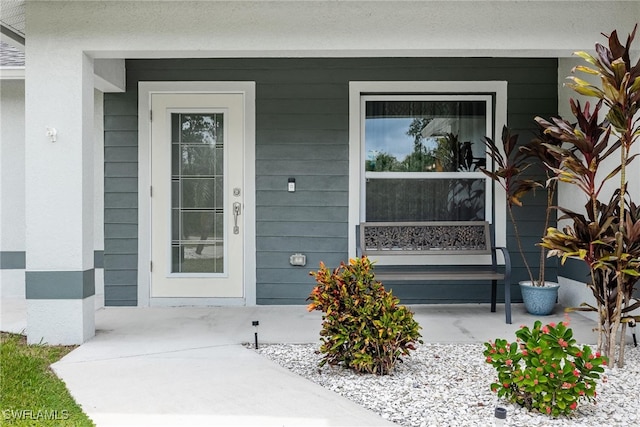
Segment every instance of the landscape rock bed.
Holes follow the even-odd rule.
[[[506,426],[578,426],[591,427],[640,425],[640,348],[628,346],[626,350],[626,366],[622,369],[607,369],[598,385],[597,405],[586,402],[582,402],[571,418],[561,417],[556,419],[515,406],[498,398],[489,389],[489,384],[496,379],[496,372],[489,364],[485,363],[482,344],[423,344],[402,363],[398,363],[392,375],[384,376],[360,375],[340,367],[318,366],[321,359],[317,345],[305,344],[306,345],[269,345],[261,347],[258,352],[293,372],[377,413],[382,417],[400,425],[410,427],[443,426],[494,426],[494,409],[498,406],[508,409]]]

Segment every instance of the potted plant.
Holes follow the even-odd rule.
[[[523,146],[518,146],[518,135],[512,135],[506,126],[502,129],[501,148],[490,138],[485,138],[485,145],[494,165],[494,170],[490,171],[484,168],[479,168],[482,172],[495,181],[502,187],[505,193],[508,214],[513,226],[518,249],[529,277],[529,281],[521,281],[520,286],[525,306],[528,312],[535,315],[548,315],[553,311],[557,299],[559,284],[545,280],[545,249],[541,247],[539,268],[537,278],[533,274],[523,250],[519,229],[513,211],[513,206],[523,206],[521,198],[530,191],[543,186],[540,182],[525,178],[523,173],[533,164],[532,160],[536,159],[542,164],[558,166],[556,157],[549,154],[547,146],[556,146],[560,143],[557,139],[542,132],[527,144]],[[548,229],[556,187],[556,181],[547,179],[547,202],[546,206],[544,230]]]
[[[558,207],[569,224],[561,230],[549,227],[540,245],[549,250],[549,255],[559,256],[563,263],[568,258],[576,258],[585,262],[590,272],[589,287],[596,301],[596,306],[584,304],[576,310],[597,311],[599,318],[599,330],[598,349],[620,368],[624,362],[625,325],[640,320],[640,316],[631,315],[632,310],[640,307],[640,303],[633,296],[635,285],[640,278],[640,211],[627,191],[626,170],[636,156],[630,154],[632,145],[640,138],[640,121],[637,117],[640,110],[640,60],[634,66],[630,59],[630,48],[637,28],[637,24],[624,46],[619,40],[615,30],[607,37],[608,46],[596,44],[596,57],[584,52],[575,53],[591,65],[579,66],[573,70],[599,77],[601,85],[595,85],[572,75],[569,86],[580,94],[599,99],[593,109],[587,102],[583,108],[579,102],[571,100],[571,110],[578,122],[572,124],[560,118],[554,118],[549,121],[537,116],[536,121],[545,129],[545,133],[564,142],[564,147],[546,147],[561,162],[558,168],[550,168],[558,180],[575,186],[586,196],[585,212],[579,213],[564,207]],[[615,177],[619,177],[619,184],[608,200],[603,201],[603,184]],[[619,161],[610,171],[603,161],[607,158],[619,156]]]

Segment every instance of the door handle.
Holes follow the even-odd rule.
[[[233,205],[233,210],[234,222],[233,233],[235,234],[239,234],[238,217],[241,213],[241,203],[239,202],[234,202]]]

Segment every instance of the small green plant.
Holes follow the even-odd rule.
[[[534,409],[557,418],[560,414],[568,415],[577,408],[580,401],[584,400],[596,402],[596,382],[604,370],[602,366],[607,365],[607,358],[597,353],[593,354],[591,348],[585,345],[581,348],[577,345],[567,321],[557,324],[553,323],[543,326],[540,321],[536,321],[532,329],[523,325],[516,333],[517,341],[510,343],[503,339],[485,343],[486,348],[484,354],[486,361],[496,369],[498,374],[498,382],[491,384],[491,390],[499,396],[525,407],[530,410]]]
[[[389,374],[401,356],[409,355],[410,350],[415,350],[415,342],[422,343],[419,324],[413,319],[413,313],[404,306],[399,305],[399,299],[386,291],[381,283],[375,280],[372,263],[367,257],[350,259],[349,264],[342,263],[333,272],[321,262],[319,271],[310,273],[317,282],[308,299],[312,302],[308,306],[308,311],[319,310],[323,312],[323,319],[320,350],[324,355],[319,366],[328,363],[333,366],[340,364],[357,372],[384,375]]]

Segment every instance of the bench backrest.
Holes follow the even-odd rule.
[[[359,245],[363,255],[404,255],[413,254],[417,255],[426,254],[432,255],[443,254],[491,254],[491,239],[490,224],[485,221],[452,221],[448,222],[365,222],[360,224],[359,231]]]

